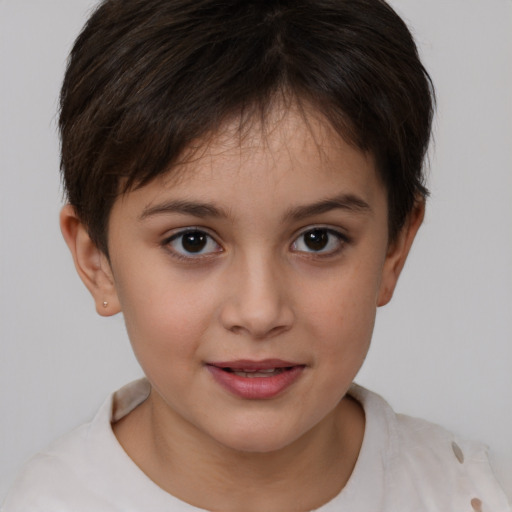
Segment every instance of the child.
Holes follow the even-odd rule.
[[[380,397],[351,383],[368,350],[377,306],[387,304],[423,217],[426,192],[421,171],[432,119],[432,89],[407,28],[387,5],[379,1],[231,1],[107,0],[96,11],[75,44],[62,90],[61,118],[62,166],[69,204],[62,209],[61,227],[78,272],[94,298],[98,312],[106,316],[123,312],[132,346],[147,378],[117,391],[91,422],[53,445],[29,464],[4,505],[4,510],[238,510],[294,511],[509,510],[506,499],[493,477],[483,449],[421,420],[395,415]]]

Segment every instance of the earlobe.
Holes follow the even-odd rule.
[[[391,300],[399,277],[404,265],[415,237],[423,221],[425,213],[425,201],[422,199],[416,202],[415,206],[409,215],[402,229],[393,243],[389,246],[383,268],[382,277],[377,302],[377,306],[384,306]]]
[[[63,236],[72,254],[76,270],[93,297],[98,314],[105,316],[110,316],[120,312],[120,306],[110,265],[106,256],[91,239],[86,228],[79,219],[73,207],[68,204],[63,207],[60,214],[60,225]]]

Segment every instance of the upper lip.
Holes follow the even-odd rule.
[[[258,360],[241,359],[239,360],[213,362],[207,363],[208,365],[223,368],[237,369],[254,370],[264,370],[278,368],[286,368],[298,366],[304,366],[303,364],[299,364],[295,362],[292,362],[279,359],[270,359]]]

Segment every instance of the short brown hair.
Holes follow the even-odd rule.
[[[345,140],[373,154],[388,195],[390,239],[397,234],[418,198],[426,196],[423,163],[430,136],[434,99],[432,83],[420,61],[413,38],[403,20],[382,0],[104,0],[90,17],[72,49],[61,93],[61,166],[67,198],[99,247],[108,255],[108,216],[118,194],[145,184],[169,170],[191,142],[213,133],[232,116],[249,117],[257,112],[265,116],[278,94],[291,96],[316,108]]]

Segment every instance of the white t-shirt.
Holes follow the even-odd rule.
[[[317,510],[321,512],[512,512],[504,493],[495,478],[489,464],[485,447],[480,444],[460,440],[444,429],[425,421],[394,413],[388,404],[379,396],[354,384],[349,393],[362,404],[366,417],[364,440],[355,468],[347,484],[338,496]],[[31,460],[18,478],[2,507],[1,512],[194,512],[201,510],[174,497],[159,487],[144,474],[129,457],[118,442],[111,427],[111,423],[120,419],[148,397],[150,386],[143,378],[126,386],[109,397],[91,422],[80,427],[54,443]]]

